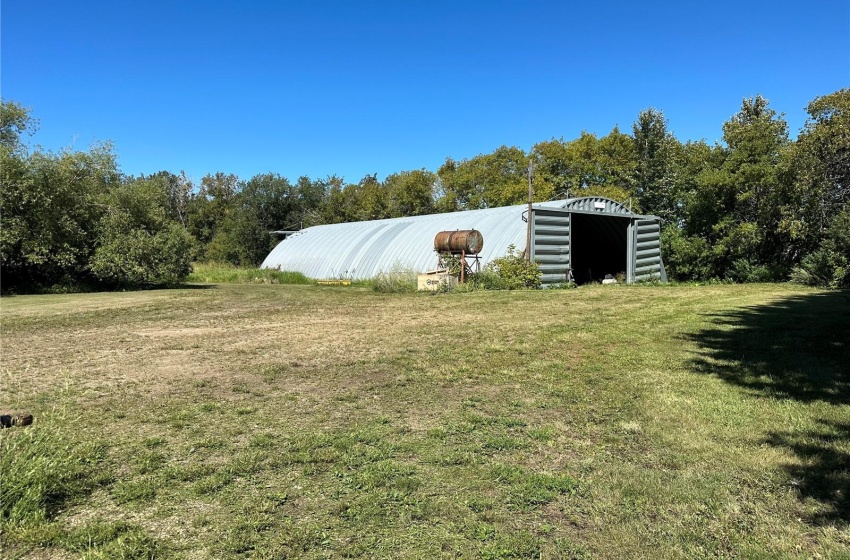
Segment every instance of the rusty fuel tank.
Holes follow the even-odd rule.
[[[464,252],[468,254],[477,254],[483,249],[483,235],[478,231],[473,229],[471,230],[441,231],[435,236],[434,243],[435,250],[440,253],[459,253]]]

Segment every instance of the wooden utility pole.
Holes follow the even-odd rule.
[[[533,174],[533,162],[529,162],[528,169],[528,198],[527,221],[527,234],[525,256],[527,261],[531,262],[532,225],[532,212],[533,190],[532,178]]]

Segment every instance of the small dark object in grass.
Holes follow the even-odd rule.
[[[33,424],[33,418],[32,414],[20,413],[16,413],[12,414],[4,414],[0,415],[0,427],[5,428],[9,428],[15,426],[27,426]]]

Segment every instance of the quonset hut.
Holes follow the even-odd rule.
[[[313,279],[336,278],[367,279],[398,268],[422,272],[434,269],[437,263],[433,240],[439,231],[476,229],[483,234],[484,244],[480,256],[482,265],[506,254],[510,245],[523,252],[526,246],[528,205],[513,206],[360,222],[313,226],[294,233],[279,243],[264,260],[261,267],[300,272]],[[543,285],[563,283],[570,271],[577,284],[601,280],[608,274],[624,273],[627,283],[652,280],[667,281],[660,251],[660,225],[658,217],[635,214],[621,203],[601,197],[583,197],[533,204],[532,209],[532,258],[541,265]]]

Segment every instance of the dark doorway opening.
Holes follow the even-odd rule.
[[[577,284],[602,281],[608,273],[615,277],[619,274],[625,274],[627,269],[627,241],[629,217],[621,217],[573,213],[571,217],[571,262],[574,279]]]

